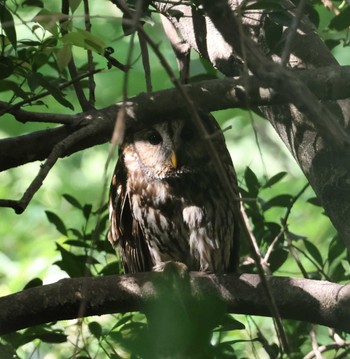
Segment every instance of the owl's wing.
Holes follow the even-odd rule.
[[[110,188],[109,206],[110,214],[110,227],[108,235],[108,239],[114,247],[120,245],[123,264],[126,273],[132,273],[148,271],[152,269],[152,263],[148,247],[146,243],[141,229],[138,223],[133,217],[131,212],[129,196],[126,186],[126,175],[123,163],[118,161],[112,180]]]

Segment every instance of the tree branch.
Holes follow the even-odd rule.
[[[112,134],[116,117],[121,105],[117,104],[100,110],[94,110],[73,115],[61,115],[31,112],[23,110],[13,110],[13,116],[23,122],[27,121],[50,122],[52,118],[70,125],[39,131],[21,136],[0,140],[0,172],[27,163],[47,158],[54,145],[82,127],[94,127],[94,135],[86,138],[62,154],[63,157],[92,146],[107,142]],[[243,78],[212,80],[185,86],[187,92],[195,106],[205,111],[213,111],[230,108],[251,106],[262,106],[282,104],[288,101],[280,94],[274,94],[268,89],[264,89],[262,83],[253,76]],[[187,113],[182,98],[174,88],[149,94],[141,94],[128,100],[125,105],[130,124],[137,120],[143,123],[167,116],[181,116]],[[350,67],[333,66],[314,70],[297,70],[293,72],[319,99],[342,99],[350,97],[350,90],[348,86],[350,82]]]
[[[86,309],[83,316],[99,315],[111,313],[122,313],[130,311],[143,311],[145,305],[161,300],[156,290],[156,282],[164,273],[149,272],[132,275],[63,279],[56,283],[39,287],[27,289],[21,292],[0,298],[0,335],[38,324],[60,320],[76,318],[82,301]],[[297,278],[277,277],[267,277],[278,308],[282,318],[305,321],[336,328],[350,333],[350,285],[341,285],[328,282]],[[239,275],[229,274],[218,276],[192,272],[190,276],[191,291],[193,299],[200,301],[211,295],[218,297],[225,303],[229,312],[240,314],[270,316],[270,310],[266,296],[258,275],[248,274]]]

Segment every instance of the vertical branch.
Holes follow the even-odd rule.
[[[291,25],[288,30],[288,35],[286,39],[285,45],[281,56],[281,64],[282,66],[286,66],[289,61],[290,53],[291,53],[292,43],[295,37],[301,18],[302,17],[306,2],[305,0],[300,0],[292,22]]]
[[[74,82],[73,84],[76,95],[80,105],[83,111],[87,111],[93,109],[93,108],[88,101],[85,95],[81,86],[80,82]],[[68,69],[71,77],[73,79],[78,77],[78,73],[73,57],[72,57],[68,65]],[[69,1],[67,0],[62,0],[62,4],[61,8],[63,14],[69,15]],[[67,31],[61,26],[61,34],[63,35],[67,34]],[[65,20],[60,21],[61,25],[63,24]]]
[[[87,50],[87,55],[89,74],[90,72],[89,79],[89,100],[88,100],[91,107],[95,107],[95,83],[93,74],[94,68],[93,57],[92,52],[91,50]],[[86,31],[91,32],[91,24],[90,17],[89,4],[88,0],[84,0],[84,9],[85,23],[85,27]]]
[[[189,82],[190,64],[190,47],[188,44],[181,40],[173,24],[163,15],[161,15],[161,19],[162,23],[165,33],[168,38],[170,42],[176,57],[180,75],[180,81],[182,84],[186,84]]]
[[[140,33],[138,31],[138,36],[140,45],[142,60],[143,65],[145,73],[146,87],[147,93],[152,93],[151,71],[149,59],[149,54],[148,50],[147,43]]]

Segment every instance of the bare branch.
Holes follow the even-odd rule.
[[[76,81],[73,84],[75,92],[81,107],[83,111],[87,111],[93,109],[93,108],[87,99],[85,95],[81,85],[80,82]],[[78,73],[73,57],[72,57],[68,64],[68,68],[70,75],[72,79],[78,77]],[[62,0],[62,14],[68,15],[69,13],[69,1],[67,0]],[[68,32],[61,25],[61,31],[62,35],[64,35]],[[64,23],[65,20],[61,20],[60,23]],[[92,75],[89,75],[89,79],[90,77]]]
[[[95,69],[95,66],[93,62],[93,56],[92,51],[88,49],[87,52],[88,66],[90,75],[89,78],[89,103],[92,108],[96,107],[95,106],[95,87],[96,87],[94,79],[93,73]],[[85,25],[85,27],[86,31],[91,32],[91,26],[90,15],[89,4],[88,0],[83,0],[84,5]]]

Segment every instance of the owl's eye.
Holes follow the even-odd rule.
[[[147,138],[148,142],[152,145],[157,145],[161,143],[162,142],[162,138],[160,134],[157,132],[152,132]]]
[[[194,134],[194,129],[192,125],[188,124],[186,124],[183,128],[181,132],[181,138],[186,141],[190,141],[193,138]]]

